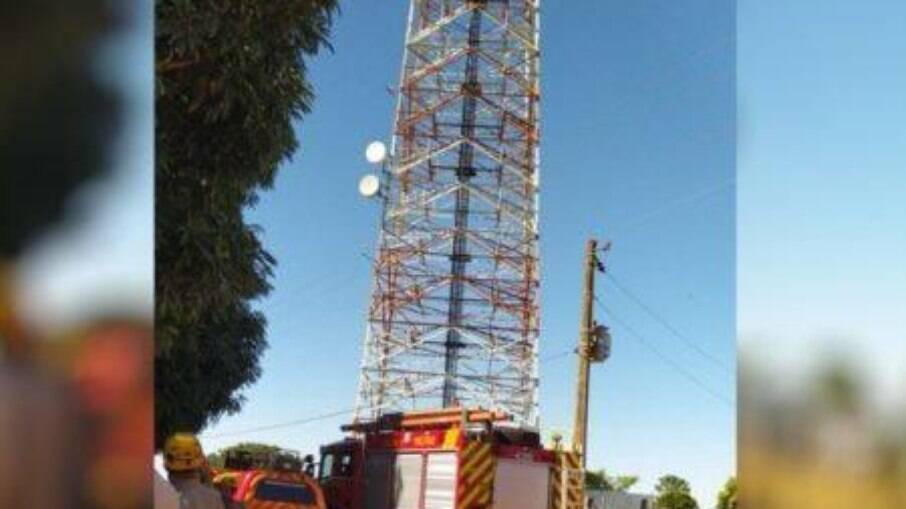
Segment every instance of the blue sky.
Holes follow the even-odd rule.
[[[543,331],[542,358],[572,349],[577,333],[582,250],[589,235],[612,239],[614,246],[608,261],[613,276],[658,316],[719,362],[702,357],[604,279],[597,294],[616,315],[642,337],[644,344],[607,316],[601,319],[614,327],[614,357],[593,374],[589,465],[643,477],[639,489],[649,490],[658,476],[672,472],[687,477],[706,508],[712,504],[718,486],[733,472],[735,461],[734,223],[734,17],[724,2],[653,3],[572,1],[569,9],[546,8],[542,22],[543,74],[541,230]],[[398,80],[407,5],[399,2],[346,2],[333,34],[334,53],[321,55],[310,66],[318,96],[314,110],[298,127],[301,151],[283,168],[274,188],[247,217],[265,228],[264,241],[279,261],[272,295],[260,304],[270,321],[270,347],[262,362],[264,376],[246,394],[248,400],[241,414],[223,419],[208,431],[204,446],[212,450],[244,439],[271,442],[313,453],[318,444],[341,437],[338,427],[348,416],[249,434],[228,433],[342,411],[354,405],[370,281],[368,260],[375,245],[379,208],[357,196],[356,182],[368,169],[362,154],[367,141],[389,137],[395,98],[386,90]],[[541,413],[544,430],[570,431],[574,386],[575,359],[568,355],[541,365]]]
[[[906,338],[903,331],[903,304],[906,299],[906,228],[906,207],[904,203],[906,150],[906,73],[901,60],[906,51],[906,4],[899,1],[852,2],[836,0],[786,2],[745,0],[739,2],[738,53],[739,115],[738,160],[739,191],[738,212],[738,314],[741,349],[757,356],[763,364],[782,371],[787,386],[795,386],[814,363],[830,352],[843,353],[866,374],[870,394],[883,406],[895,402],[902,408],[906,367]]]

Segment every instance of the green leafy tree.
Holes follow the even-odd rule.
[[[738,489],[736,477],[730,477],[722,488],[718,495],[717,509],[738,509],[737,497]]]
[[[665,475],[660,478],[655,488],[656,496],[656,505],[658,509],[698,509],[698,502],[692,497],[690,485],[686,480],[674,475]]]
[[[630,475],[620,475],[615,478],[612,483],[615,491],[625,492],[627,491],[638,482],[638,476]]]
[[[609,490],[610,488],[605,471],[603,470],[591,471],[587,471],[585,475],[585,487],[589,490]]]
[[[586,472],[586,489],[593,490],[597,490],[626,492],[638,482],[638,476],[626,475],[611,476],[607,474],[605,469],[594,471],[590,471]]]
[[[156,443],[159,447],[167,435],[178,430],[197,431],[225,413],[237,413],[243,401],[241,390],[260,376],[259,358],[266,347],[266,320],[249,305],[271,291],[269,280],[276,261],[261,244],[259,228],[246,223],[243,212],[257,202],[259,192],[273,184],[279,165],[298,148],[293,123],[310,110],[315,93],[306,78],[305,58],[328,46],[328,36],[337,7],[337,0],[204,0],[198,1],[156,0],[156,212],[155,216],[156,298]]]
[[[210,466],[221,468],[224,466],[224,461],[228,453],[244,452],[255,455],[277,452],[282,449],[277,446],[261,443],[247,442],[237,444],[207,455],[207,459]]]

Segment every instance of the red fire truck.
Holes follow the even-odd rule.
[[[440,410],[387,414],[375,421],[357,423],[343,427],[352,437],[322,447],[319,480],[329,507],[333,509],[479,509],[493,507],[497,509],[582,509],[584,497],[583,478],[577,455],[558,448],[544,449],[537,432],[507,426],[508,416],[502,413],[478,409],[445,408]]]

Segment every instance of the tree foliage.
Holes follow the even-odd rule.
[[[660,478],[655,488],[656,494],[656,505],[658,509],[698,509],[698,503],[691,494],[691,489],[689,484],[686,480],[674,475],[665,475]]]
[[[203,0],[156,0],[156,249],[156,440],[158,447],[169,433],[179,430],[197,431],[221,415],[238,411],[243,401],[240,390],[261,376],[258,360],[266,346],[266,321],[249,303],[268,294],[275,260],[262,245],[259,228],[246,223],[243,211],[256,203],[259,192],[273,185],[278,166],[298,148],[293,123],[310,110],[314,95],[306,76],[305,58],[328,46],[329,31],[337,8],[336,0]]]
[[[267,444],[252,442],[245,442],[228,447],[207,455],[207,459],[210,466],[220,468],[224,467],[224,461],[228,453],[235,452],[246,452],[254,455],[278,452],[282,449],[277,446]]]
[[[586,489],[593,490],[605,490],[609,489],[605,472],[604,470],[599,470],[595,471],[587,471],[585,475],[585,483]]]
[[[738,495],[738,489],[736,477],[730,477],[722,488],[718,495],[717,509],[737,509],[738,505],[737,499]]]
[[[623,475],[611,476],[603,469],[595,471],[590,471],[586,472],[585,480],[586,489],[595,490],[626,492],[638,482],[638,476],[630,475]]]

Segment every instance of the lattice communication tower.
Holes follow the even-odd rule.
[[[538,207],[539,175],[539,0],[411,0],[391,155],[382,171],[383,218],[373,270],[374,277],[361,371],[356,419],[368,419],[390,411],[458,406],[481,407],[508,411],[520,426],[537,427],[539,306]]]

